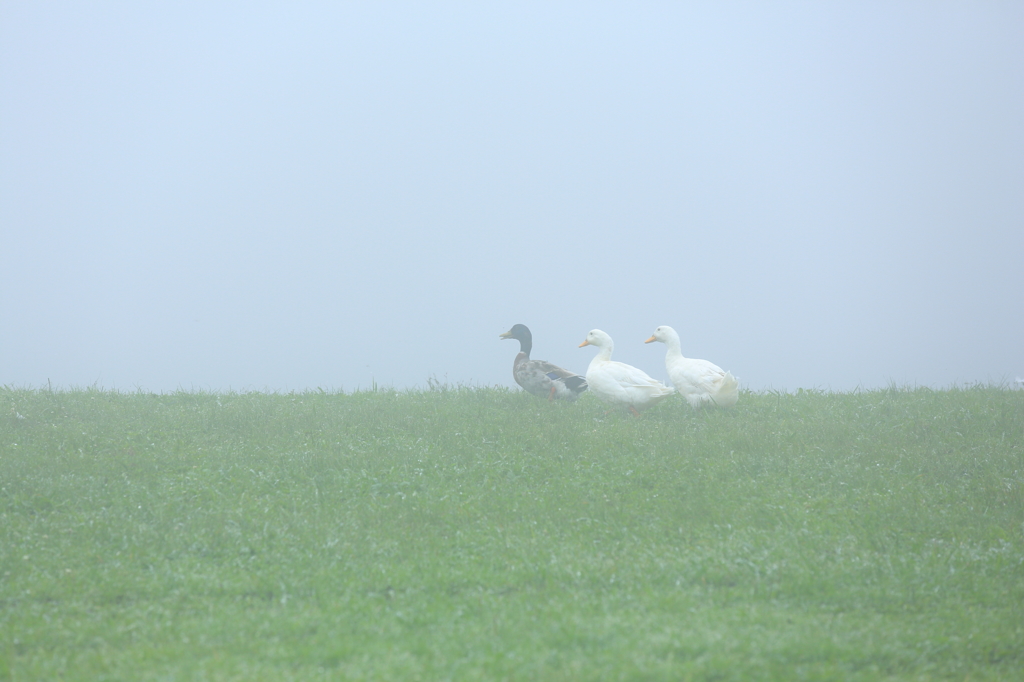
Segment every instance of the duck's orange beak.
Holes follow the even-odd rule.
[[[648,343],[655,342],[657,339],[652,335],[651,337],[647,339],[644,343]]]
[[[586,340],[584,340],[578,347],[582,348],[583,347],[591,344]]]

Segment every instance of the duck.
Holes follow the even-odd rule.
[[[579,347],[591,345],[597,347],[600,351],[592,360],[586,373],[586,379],[592,393],[605,402],[617,407],[627,407],[634,415],[639,416],[640,412],[658,403],[674,393],[674,389],[654,379],[641,370],[630,365],[610,360],[615,346],[610,335],[600,329],[592,329]]]
[[[532,348],[532,334],[528,327],[522,324],[516,324],[510,330],[499,335],[500,339],[517,339],[520,343],[520,351],[514,359],[513,368],[513,377],[517,384],[530,393],[542,397],[546,397],[550,403],[555,400],[574,401],[588,388],[588,382],[584,377],[546,361],[530,359]]]
[[[661,342],[667,345],[665,361],[667,373],[677,391],[694,409],[706,405],[713,405],[721,407],[729,407],[737,403],[739,382],[733,375],[708,360],[687,358],[682,355],[679,336],[671,326],[658,326],[653,335],[644,343]]]

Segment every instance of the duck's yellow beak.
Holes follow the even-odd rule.
[[[508,339],[512,338],[511,330],[503,333],[499,335],[500,340],[501,339]]]
[[[655,342],[657,339],[652,335],[651,337],[647,339],[644,343],[648,343]]]
[[[578,347],[582,348],[583,347],[591,344],[586,340],[584,340]]]

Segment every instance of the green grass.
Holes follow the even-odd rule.
[[[424,392],[164,394],[0,389],[0,679],[5,680],[617,680],[843,680],[1020,679],[1024,668],[1024,392],[995,388],[888,390],[852,393],[744,394],[735,410],[695,413],[675,399],[636,418],[605,412],[590,395],[575,405],[552,405],[516,391],[436,386]]]

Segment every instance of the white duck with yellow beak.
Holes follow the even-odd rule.
[[[734,406],[738,399],[739,382],[733,375],[707,360],[687,358],[682,355],[679,336],[671,326],[658,326],[654,333],[645,343],[661,342],[667,345],[665,361],[667,372],[675,388],[693,408],[697,408],[703,405],[714,405],[725,407]]]
[[[590,331],[580,347],[589,345],[596,346],[600,351],[592,360],[585,375],[590,391],[603,401],[612,405],[627,408],[638,416],[640,411],[652,406],[674,393],[673,389],[654,379],[639,369],[627,364],[610,360],[614,347],[614,342],[608,334],[598,329]]]

